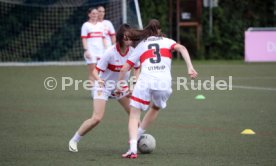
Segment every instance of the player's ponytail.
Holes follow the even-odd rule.
[[[161,32],[160,22],[158,20],[154,19],[153,19],[151,20],[150,20],[147,26],[142,30],[132,29],[128,31],[128,37],[133,41],[139,42],[143,40],[146,40],[148,37],[153,36],[161,37],[164,35]]]
[[[152,21],[151,19],[146,27],[145,27],[143,31],[144,31],[144,37],[147,38],[151,36],[163,36],[161,35],[161,31],[160,22],[158,20],[154,19],[152,19]]]

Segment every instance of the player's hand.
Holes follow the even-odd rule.
[[[92,58],[91,57],[90,54],[88,50],[85,50],[84,53],[84,57],[88,59]]]
[[[98,84],[101,88],[103,88],[105,83],[104,80],[103,80],[99,79],[101,80],[97,80]]]
[[[130,98],[132,95],[132,90],[130,89],[128,89],[128,95],[126,97]]]
[[[118,97],[123,94],[126,93],[127,93],[129,94],[125,97],[130,97],[132,93],[132,91],[131,90],[127,88],[128,89],[121,88],[117,88],[117,90],[116,88],[114,92],[117,97]]]
[[[193,68],[189,68],[188,71],[188,75],[193,79],[195,79],[196,78],[198,74],[196,70]]]
[[[117,90],[116,88],[114,92],[117,97],[118,97],[122,94],[122,90],[121,90],[117,88]]]

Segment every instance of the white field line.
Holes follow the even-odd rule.
[[[83,61],[67,61],[61,62],[63,61],[58,62],[54,61],[53,62],[49,61],[50,62],[8,62],[0,63],[0,67],[5,67],[10,66],[8,67],[21,66],[19,67],[26,66],[72,66],[85,65],[85,62]]]
[[[268,87],[251,86],[241,85],[232,85],[232,88],[239,89],[255,90],[271,91],[276,91],[276,88]],[[215,88],[217,87],[213,84],[209,86],[213,87]],[[176,85],[178,83],[174,81],[171,82],[174,82],[172,83]],[[187,83],[187,85],[191,85],[191,83]],[[198,83],[194,83],[194,85],[198,85]],[[202,90],[204,90],[203,87]],[[227,87],[229,87],[228,85]]]
[[[256,90],[271,91],[276,91],[276,88],[268,87],[263,87],[255,86],[251,86],[237,85],[232,85],[232,88],[241,89]]]
[[[272,80],[276,79],[276,74],[275,77],[271,76],[254,77],[238,77],[232,76],[232,79],[235,80],[254,80],[259,79],[257,80],[270,79],[274,79]],[[229,77],[219,77],[215,76],[215,80],[222,80],[229,79]],[[206,80],[208,80],[212,77],[211,76],[209,77],[200,77],[200,79],[204,80],[202,81]]]

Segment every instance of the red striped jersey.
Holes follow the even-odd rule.
[[[104,51],[104,48],[103,39],[105,36],[104,30],[104,26],[102,23],[98,22],[95,24],[93,24],[89,22],[85,22],[82,26],[81,31],[81,38],[86,38],[87,40],[88,50],[92,56],[93,55],[99,57],[101,57]]]
[[[102,22],[104,26],[104,32],[106,36],[107,44],[107,45],[109,48],[112,44],[111,36],[116,35],[116,34],[113,24],[112,25],[111,21],[107,20],[103,20]]]
[[[118,44],[116,44],[107,49],[102,57],[98,62],[96,68],[98,71],[102,71],[100,73],[100,78],[106,81],[109,80],[113,80],[115,84],[116,83],[117,83],[119,75],[119,73],[121,69],[126,62],[126,61],[134,50],[132,46],[128,48],[126,53],[125,54],[121,54],[120,52],[120,48]],[[127,81],[129,77],[130,73],[130,71],[129,71],[126,76],[125,79]],[[137,65],[134,65],[135,68],[139,68],[139,63],[135,64]]]
[[[155,82],[162,81],[171,82],[171,62],[172,56],[171,52],[173,49],[176,43],[174,40],[164,37],[159,37],[151,36],[145,40],[141,41],[134,50],[132,54],[126,62],[132,66],[139,61],[140,61],[141,65],[141,72],[139,76],[139,79],[150,80],[157,81]]]

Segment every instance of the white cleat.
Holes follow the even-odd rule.
[[[77,143],[76,141],[70,140],[69,143],[69,151],[74,152],[78,152]]]

